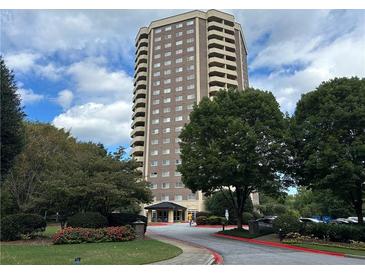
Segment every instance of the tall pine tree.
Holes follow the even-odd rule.
[[[0,56],[1,76],[1,107],[0,111],[1,123],[0,129],[1,133],[1,172],[0,181],[2,182],[12,165],[16,156],[21,152],[24,142],[24,133],[22,121],[25,115],[21,106],[21,101],[18,94],[13,72],[7,68],[2,56]]]

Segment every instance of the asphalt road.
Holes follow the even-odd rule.
[[[188,223],[163,226],[149,226],[147,231],[172,238],[200,245],[211,249],[221,254],[224,260],[224,264],[231,265],[365,265],[365,260],[327,255],[318,254],[298,251],[287,249],[271,247],[215,237],[211,235],[221,229],[216,228],[204,228],[190,227]]]

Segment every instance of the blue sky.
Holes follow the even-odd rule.
[[[119,146],[129,147],[129,135],[130,129],[133,82],[134,50],[134,39],[139,27],[148,25],[150,21],[179,13],[186,10],[147,10],[57,11],[17,10],[19,11],[1,11],[1,52],[10,68],[14,71],[28,119],[51,123],[58,127],[68,129],[78,140],[100,142],[112,151]],[[233,14],[243,27],[249,51],[248,61],[250,86],[272,91],[283,110],[292,113],[301,94],[312,90],[323,81],[336,77],[349,76],[365,77],[365,11],[359,10],[225,10]]]

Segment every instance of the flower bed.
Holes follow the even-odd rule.
[[[129,226],[121,226],[119,227],[111,227],[95,229],[89,228],[75,228],[69,227],[62,230],[53,235],[53,244],[72,244],[87,243],[110,242],[114,242],[129,241],[135,239],[135,232],[133,228]]]

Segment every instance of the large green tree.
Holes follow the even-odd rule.
[[[151,193],[146,182],[141,178],[141,174],[137,169],[138,165],[132,160],[122,158],[125,150],[121,149],[113,155],[107,153],[103,146],[90,143],[79,143],[67,132],[47,124],[26,123],[26,144],[24,150],[17,158],[4,184],[16,202],[18,211],[24,212],[51,213],[59,212],[63,217],[81,211],[97,211],[105,214],[130,207],[136,208],[141,203],[151,202]]]
[[[365,79],[353,78],[338,78],[322,83],[317,89],[302,96],[298,104],[292,120],[291,128],[293,144],[294,160],[293,174],[298,184],[313,189],[326,189],[353,207],[359,219],[359,223],[363,223],[363,213],[362,208],[364,196],[365,170]]]
[[[0,117],[1,123],[0,127],[1,137],[0,141],[1,145],[1,161],[0,182],[2,182],[12,165],[16,156],[20,153],[23,147],[23,126],[22,122],[24,117],[24,113],[21,106],[21,101],[19,96],[17,93],[17,87],[15,82],[14,75],[7,67],[1,55],[0,57],[0,78],[1,91],[0,98],[1,102],[0,107]]]
[[[186,125],[181,134],[181,153],[182,163],[178,168],[182,175],[182,182],[194,192],[200,190],[207,195],[220,190],[226,198],[232,204],[239,228],[242,228],[242,215],[246,201],[251,193],[255,191],[264,192],[274,192],[282,188],[285,177],[283,172],[286,168],[287,157],[288,153],[285,145],[286,125],[284,118],[274,97],[271,93],[253,89],[249,89],[244,91],[224,90],[217,93],[213,100],[205,97],[190,115],[190,123]]]

